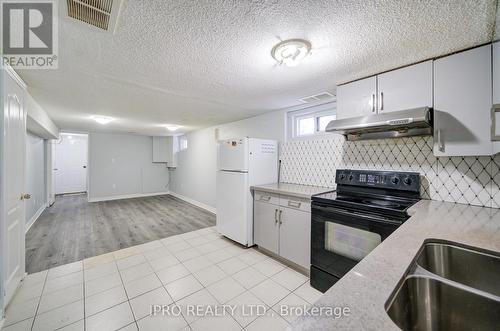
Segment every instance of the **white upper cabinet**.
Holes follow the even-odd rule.
[[[422,107],[433,107],[432,92],[432,60],[425,62],[384,73],[377,76],[378,102],[378,113],[389,112]]]
[[[493,43],[493,52],[492,50],[493,58],[493,103],[496,109],[493,120],[494,129],[492,133],[496,138],[493,144],[493,154],[500,153],[500,140],[498,140],[500,135],[500,108],[499,110],[500,102],[500,42],[495,42],[497,43]]]
[[[166,137],[162,136],[152,136],[153,148],[153,163],[166,163],[169,168],[173,168],[177,167],[178,138],[175,136],[170,136]]]
[[[493,145],[491,141],[491,119],[492,95],[492,73],[491,44],[455,54],[434,61],[434,155],[439,156],[491,155],[493,151]]]
[[[365,79],[364,79],[347,84],[338,86],[337,91],[337,119],[342,119],[346,118],[370,115],[376,113],[376,77],[370,77]]]
[[[493,103],[496,104],[500,104],[500,41],[493,44]]]
[[[350,83],[343,85],[337,87],[337,119],[349,118],[387,112],[403,110],[422,107],[433,107],[433,101],[432,72],[433,61],[427,61],[421,63]]]

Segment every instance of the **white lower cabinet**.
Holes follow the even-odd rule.
[[[279,233],[278,214],[279,206],[277,206],[267,202],[258,201],[254,201],[254,241],[257,245],[266,249],[276,254],[279,252]]]
[[[310,265],[310,224],[311,220],[310,205],[310,201],[287,196],[280,195],[279,200],[279,205],[263,201],[256,197],[262,196],[260,192],[255,192],[254,209],[254,242],[259,246],[292,262],[308,269]]]
[[[282,257],[309,269],[310,263],[310,233],[311,229],[310,225],[311,221],[311,213],[306,212],[289,208],[282,208],[280,228],[279,249],[279,253]]]

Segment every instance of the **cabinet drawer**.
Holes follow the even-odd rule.
[[[310,200],[306,199],[296,198],[298,197],[284,196],[280,196],[280,206],[286,207],[288,208],[310,212],[311,210],[311,204]]]
[[[277,205],[279,205],[280,200],[279,195],[271,193],[260,191],[254,191],[254,201],[266,202],[269,203]]]

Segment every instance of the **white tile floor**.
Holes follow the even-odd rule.
[[[280,306],[309,306],[322,294],[309,286],[308,278],[253,249],[245,249],[218,235],[213,228],[206,228],[91,258],[27,276],[8,308],[3,331],[20,330],[76,330],[80,331],[131,330],[266,330],[283,330],[290,326],[295,316],[280,316]],[[189,305],[200,305],[204,307],[218,307],[227,313],[222,316],[198,316],[188,311]],[[151,316],[151,305],[164,305],[170,309],[176,307],[183,312],[179,315],[161,315]],[[250,314],[249,307],[259,306],[260,311],[255,310]]]

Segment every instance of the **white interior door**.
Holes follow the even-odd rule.
[[[18,85],[15,81],[5,74],[4,123],[4,136],[3,155],[5,167],[3,175],[4,183],[5,222],[3,226],[4,232],[4,270],[5,305],[9,302],[25,273],[25,211],[23,198],[25,161],[25,150],[26,120],[24,105],[24,89]]]
[[[88,136],[84,134],[76,134],[62,133],[60,139],[55,145],[54,180],[55,178],[55,193],[58,194],[82,192],[87,192],[87,162],[88,140]]]

